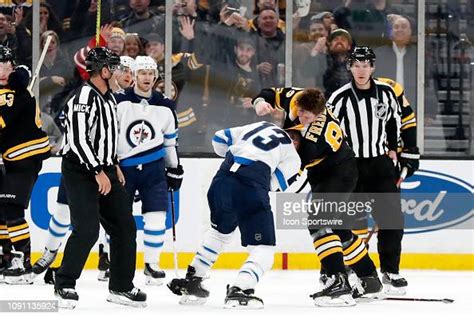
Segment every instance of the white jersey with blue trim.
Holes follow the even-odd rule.
[[[242,126],[220,130],[216,132],[212,142],[215,153],[224,158],[229,150],[233,154],[234,162],[238,165],[248,165],[255,161],[259,161],[266,164],[270,168],[272,176],[272,187],[274,190],[277,183],[277,187],[284,192],[296,178],[301,164],[300,158],[288,134],[281,128],[271,123],[265,121]]]
[[[132,87],[116,95],[117,101],[117,112],[119,127],[118,156],[121,166],[136,166],[156,161],[165,157],[167,167],[176,167],[178,164],[178,159],[176,151],[176,141],[178,132],[174,110],[167,101],[171,101],[160,93],[154,91],[150,98],[145,98],[138,95],[134,92]]]

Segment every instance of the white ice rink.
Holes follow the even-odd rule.
[[[354,316],[377,317],[396,316],[400,317],[417,316],[436,316],[451,317],[474,316],[474,272],[428,271],[404,271],[403,273],[409,282],[407,297],[434,298],[450,298],[456,300],[452,304],[421,302],[382,301],[367,303],[359,303],[356,307],[338,308],[316,308],[308,295],[316,291],[318,286],[317,279],[318,275],[317,271],[272,271],[266,275],[256,289],[256,295],[264,299],[265,309],[256,311],[224,310],[223,305],[226,284],[232,282],[236,275],[236,271],[224,270],[215,270],[205,284],[212,294],[205,306],[182,306],[178,304],[178,297],[171,293],[166,286],[152,287],[144,286],[144,279],[142,271],[138,271],[134,283],[148,294],[148,307],[144,309],[131,308],[108,303],[106,299],[108,294],[107,284],[96,280],[97,271],[86,270],[83,274],[76,288],[81,299],[75,310],[60,310],[59,314],[70,316],[113,316],[117,317],[174,316],[178,315],[195,316],[266,316],[282,315],[294,317],[303,316],[340,317],[349,315]],[[44,284],[41,276],[32,286],[13,286],[0,284],[0,300],[54,300],[52,286]],[[2,312],[0,316],[20,316],[25,314]],[[38,313],[38,316],[58,316],[58,313]],[[167,281],[175,276],[173,271],[167,271]],[[181,277],[186,273],[180,271]],[[36,316],[29,312],[28,316]]]

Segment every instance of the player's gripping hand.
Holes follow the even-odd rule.
[[[13,90],[26,90],[28,86],[28,84],[30,80],[31,74],[29,70],[26,66],[22,65],[20,65],[15,67],[13,72],[9,75],[8,82],[8,86]]]
[[[401,168],[401,169],[406,168],[407,170],[407,176],[405,177],[409,177],[413,175],[415,171],[417,171],[419,167],[419,163],[420,155],[417,147],[413,147],[415,148],[404,149],[400,155],[400,159],[399,160]]]
[[[176,191],[180,189],[182,183],[184,171],[181,165],[179,165],[175,168],[167,168],[166,171],[167,182],[168,186],[168,190],[172,191],[170,190]]]
[[[253,103],[256,113],[259,116],[264,116],[270,114],[274,111],[274,108],[267,102],[262,98],[257,98]]]

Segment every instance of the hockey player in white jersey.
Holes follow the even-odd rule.
[[[268,195],[272,182],[284,191],[296,177],[301,161],[290,138],[286,132],[272,123],[260,122],[254,124],[217,131],[212,142],[215,152],[220,156],[225,158],[212,182],[207,195],[211,214],[211,226],[191,264],[184,279],[174,279],[167,285],[174,294],[182,296],[180,304],[204,304],[210,293],[201,283],[224,248],[229,243],[236,228],[240,229],[242,246],[248,248],[249,256],[241,268],[234,283],[228,286],[225,301],[225,308],[263,308],[263,301],[254,295],[254,289],[264,273],[271,269],[274,259],[275,231],[272,212]]]
[[[145,56],[138,56],[135,61],[134,75],[135,79],[135,86],[131,87],[116,95],[119,126],[118,157],[126,182],[125,186],[131,198],[132,198],[137,190],[141,199],[144,224],[144,233],[143,237],[146,281],[147,285],[160,285],[166,273],[159,268],[159,257],[164,241],[166,214],[168,203],[168,190],[178,190],[181,184],[183,172],[177,153],[177,121],[173,102],[162,94],[153,90],[152,88],[157,78],[157,65],[151,57]],[[132,199],[130,199],[130,208],[132,208]]]

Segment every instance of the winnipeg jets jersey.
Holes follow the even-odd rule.
[[[174,108],[174,102],[159,92],[153,92],[150,98],[141,97],[134,92],[133,88],[129,88],[115,95],[117,100],[117,113],[119,126],[118,156],[121,166],[136,166],[156,161],[165,157],[167,167],[177,167],[178,161],[176,150],[176,142],[178,131],[176,118]]]
[[[248,165],[254,162],[259,161],[265,164],[270,168],[272,188],[276,183],[283,192],[295,179],[300,167],[301,162],[297,152],[289,136],[284,130],[273,124],[268,122],[259,122],[248,125],[221,130],[216,132],[212,142],[215,151],[219,156],[224,157],[229,151],[233,158],[234,164],[230,170],[234,171],[242,165]]]

